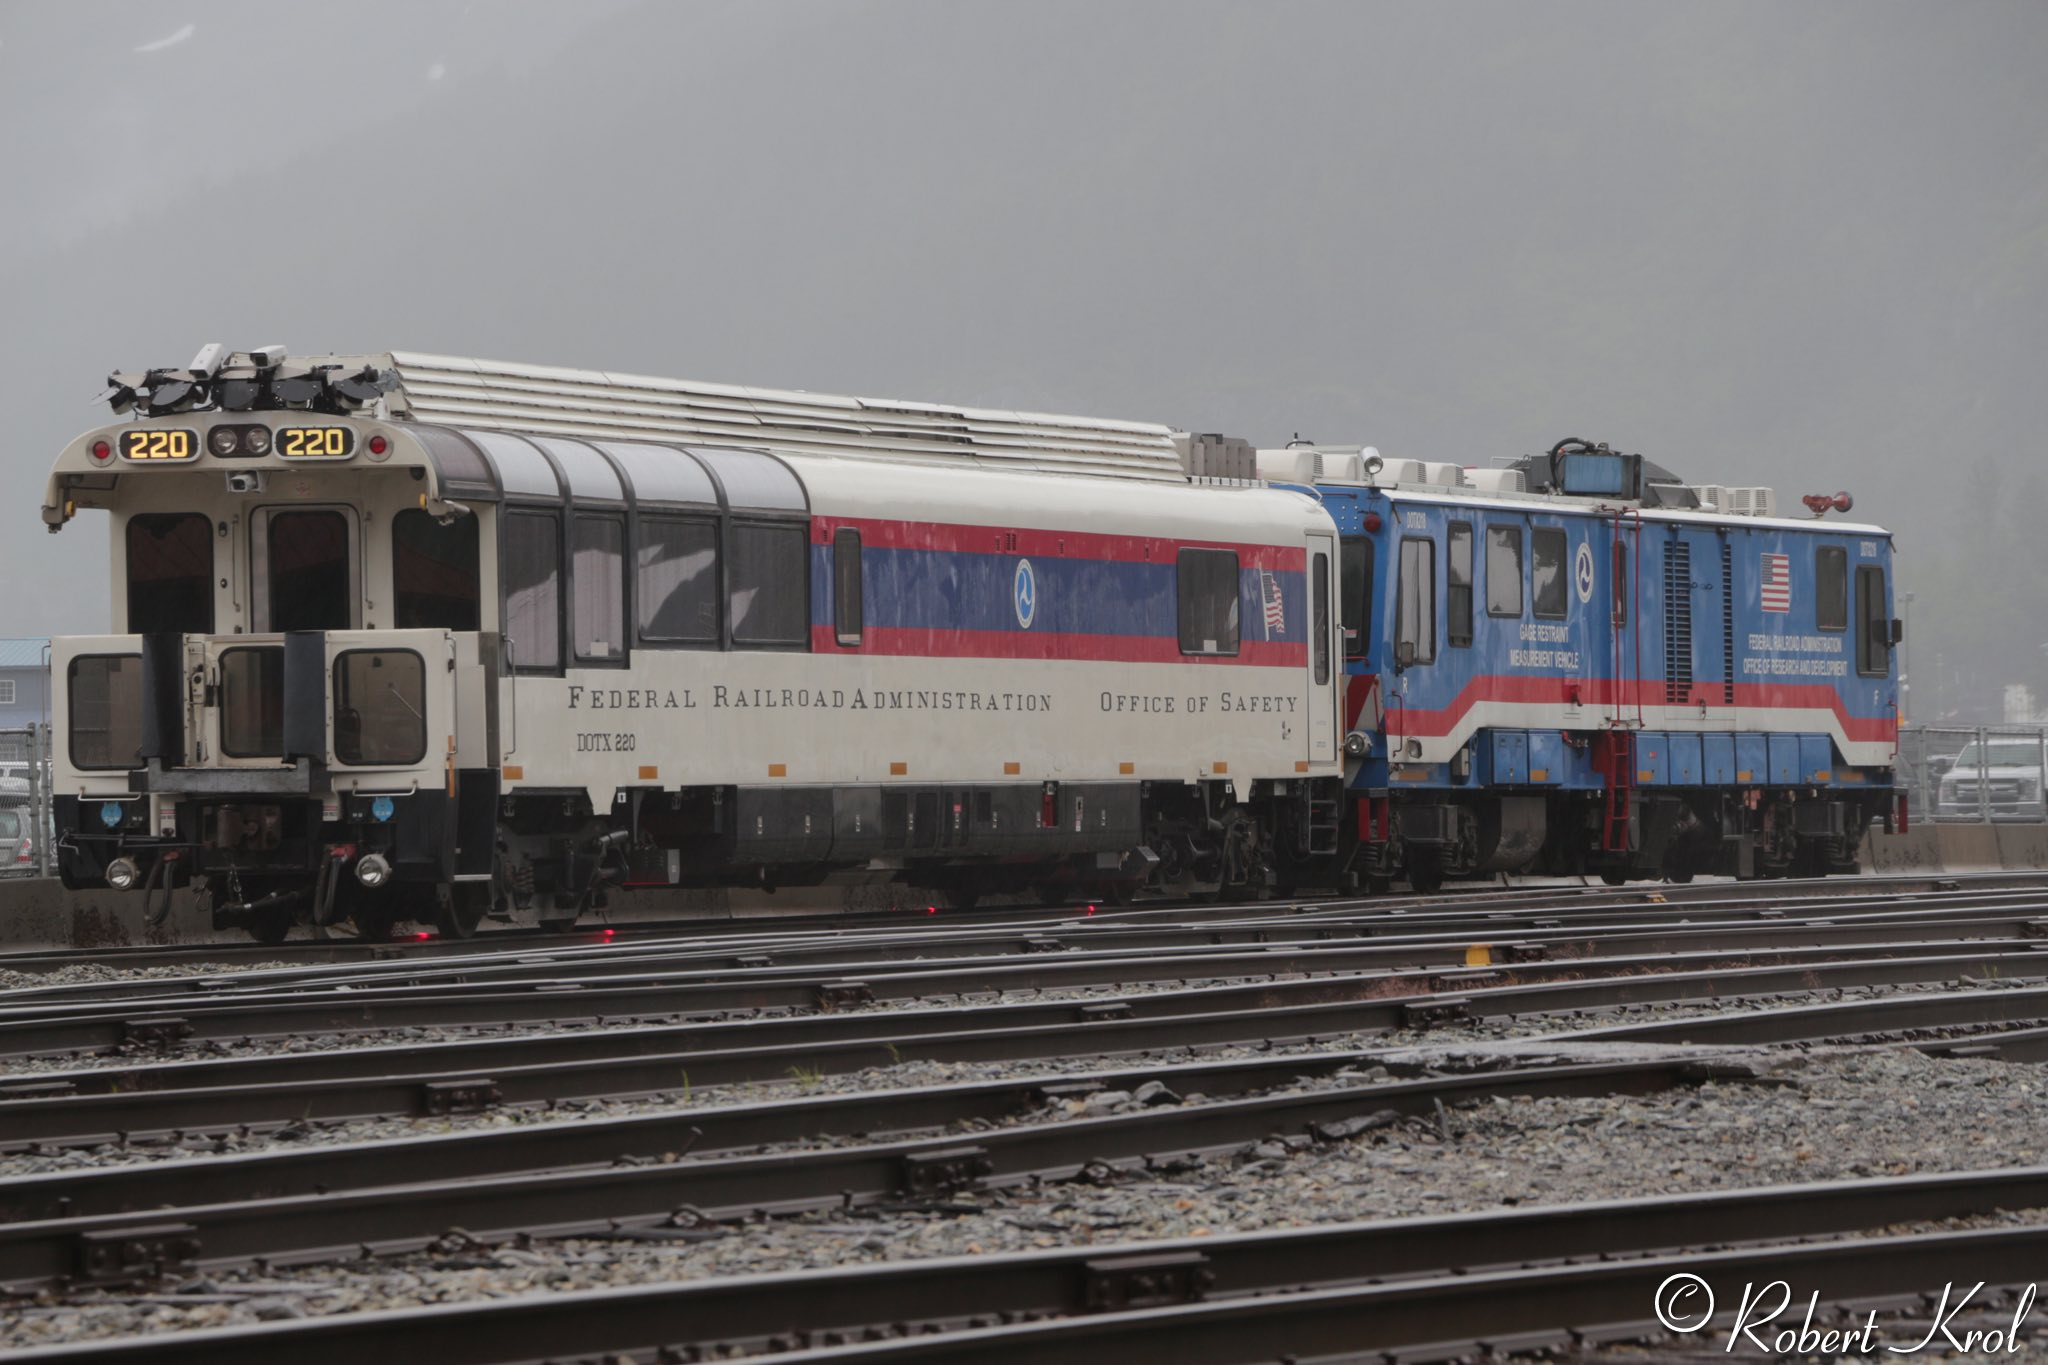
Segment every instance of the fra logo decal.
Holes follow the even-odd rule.
[[[1019,559],[1013,582],[1013,603],[1017,620],[1021,628],[1030,629],[1035,618],[1037,594],[1034,569],[1029,558]]]

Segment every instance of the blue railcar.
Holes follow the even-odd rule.
[[[1634,457],[1564,442],[1558,450],[1503,473],[1371,459],[1355,465],[1355,481],[1309,479],[1340,532],[1349,795],[1357,810],[1348,865],[1370,879],[1403,874],[1417,884],[1502,871],[1597,872],[1609,881],[1715,872],[1751,876],[1850,870],[1865,829],[1901,816],[1893,788],[1897,706],[1891,536],[1879,526],[1724,512]]]

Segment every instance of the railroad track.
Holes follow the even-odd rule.
[[[177,1303],[178,1286],[381,1258],[489,1261],[519,1246],[716,1247],[817,1218],[980,1218],[1044,1190],[1110,1188],[1271,1151],[1267,1164],[1316,1161],[1389,1140],[1455,1144],[1454,1129],[1530,1106],[1681,1103],[1659,1097],[1783,1084],[1782,1059],[1922,1056],[1926,1067],[2048,1059],[2048,884],[2035,877],[1890,884],[1683,888],[1293,906],[1141,907],[1114,912],[674,932],[380,958],[359,955],[272,969],[27,987],[0,994],[0,1153],[0,1280],[21,1304]],[[1707,1195],[1675,1219],[1670,1198],[1436,1219],[965,1257],[447,1306],[93,1344],[110,1359],[360,1359],[373,1350],[482,1362],[627,1354],[673,1361],[769,1347],[793,1359],[1266,1358],[1338,1349],[1430,1354],[1571,1344],[1573,1330],[1640,1335],[1657,1266],[1785,1265],[1839,1298],[1905,1292],[1936,1260],[2007,1267],[2045,1234],[2030,1223],[1876,1238],[1851,1233],[2048,1205],[2048,1170],[1797,1186],[1766,1219],[1756,1192]],[[1757,1246],[1717,1251],[1740,1226]]]

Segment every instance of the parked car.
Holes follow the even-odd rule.
[[[1937,816],[1952,818],[1976,818],[1987,814],[1993,820],[2042,819],[2043,743],[2037,736],[1993,736],[1984,741],[1971,741],[1951,762],[1939,782]]]
[[[25,794],[21,800],[0,804],[0,876],[33,875],[36,871],[34,841],[30,809]],[[0,786],[19,779],[0,778]],[[4,800],[8,794],[0,791],[0,800]]]

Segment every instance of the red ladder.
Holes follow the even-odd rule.
[[[1614,729],[1603,732],[1597,737],[1594,758],[1596,768],[1602,773],[1606,785],[1601,847],[1605,852],[1630,852],[1632,803],[1635,780],[1634,736],[1631,731]]]

